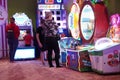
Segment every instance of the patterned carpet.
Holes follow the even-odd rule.
[[[0,80],[120,80],[120,74],[103,75],[98,74],[94,72],[81,72],[72,70],[64,67],[60,68],[52,67],[54,68],[49,68],[47,64],[47,63],[46,61],[46,65],[42,65],[42,64],[40,60],[18,61],[13,62],[15,63],[10,63],[8,59],[0,59]]]

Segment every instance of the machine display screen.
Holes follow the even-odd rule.
[[[26,34],[27,29],[21,29],[20,32],[19,38],[17,39],[21,40],[24,40],[24,37]]]
[[[79,40],[80,36],[79,37],[80,34],[78,20],[79,22],[79,15],[80,9],[77,3],[74,3],[72,6],[70,14],[69,12],[68,21],[68,25],[72,35],[72,37]]]
[[[16,60],[23,59],[31,59],[35,58],[35,51],[34,47],[24,47],[22,48],[17,48],[14,59]]]
[[[90,40],[93,34],[94,30],[94,28],[95,18],[93,10],[91,6],[87,4],[87,5],[84,6],[82,10],[81,17],[81,22],[80,20],[81,27],[81,31],[83,36],[85,40]],[[91,16],[90,17],[90,15],[91,15]]]

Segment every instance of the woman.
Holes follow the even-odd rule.
[[[60,56],[59,52],[60,54],[58,43],[59,38],[58,29],[58,25],[56,25],[56,24],[52,19],[52,12],[45,12],[45,23],[44,21],[45,28],[44,26],[45,34],[45,38],[47,49],[48,50],[47,57],[49,65],[49,67],[54,67],[52,61],[52,52],[54,49],[55,57],[56,67],[61,67],[59,61]]]
[[[44,40],[45,42],[44,38],[45,40],[44,35],[44,29],[43,31],[44,23],[43,25],[44,21],[45,20],[41,20],[41,24],[40,25],[37,29],[36,36],[37,41],[40,48],[41,53],[40,51],[40,57],[43,64],[44,65],[45,65],[44,58],[44,54],[46,50],[45,44]]]

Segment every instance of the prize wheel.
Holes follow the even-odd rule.
[[[93,7],[91,3],[92,2],[87,1],[85,2],[84,2],[82,7],[81,8],[79,21],[80,29],[80,34],[82,41],[82,43],[90,43],[92,41],[94,33],[95,27],[95,16]]]
[[[80,38],[79,24],[79,17],[80,9],[78,4],[77,3],[73,3],[72,8],[71,6],[71,10],[68,16],[68,27],[71,33],[72,37],[79,40]]]

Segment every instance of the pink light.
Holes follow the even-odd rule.
[[[110,23],[112,26],[115,25],[120,25],[120,14],[115,14],[111,16],[110,19]]]

